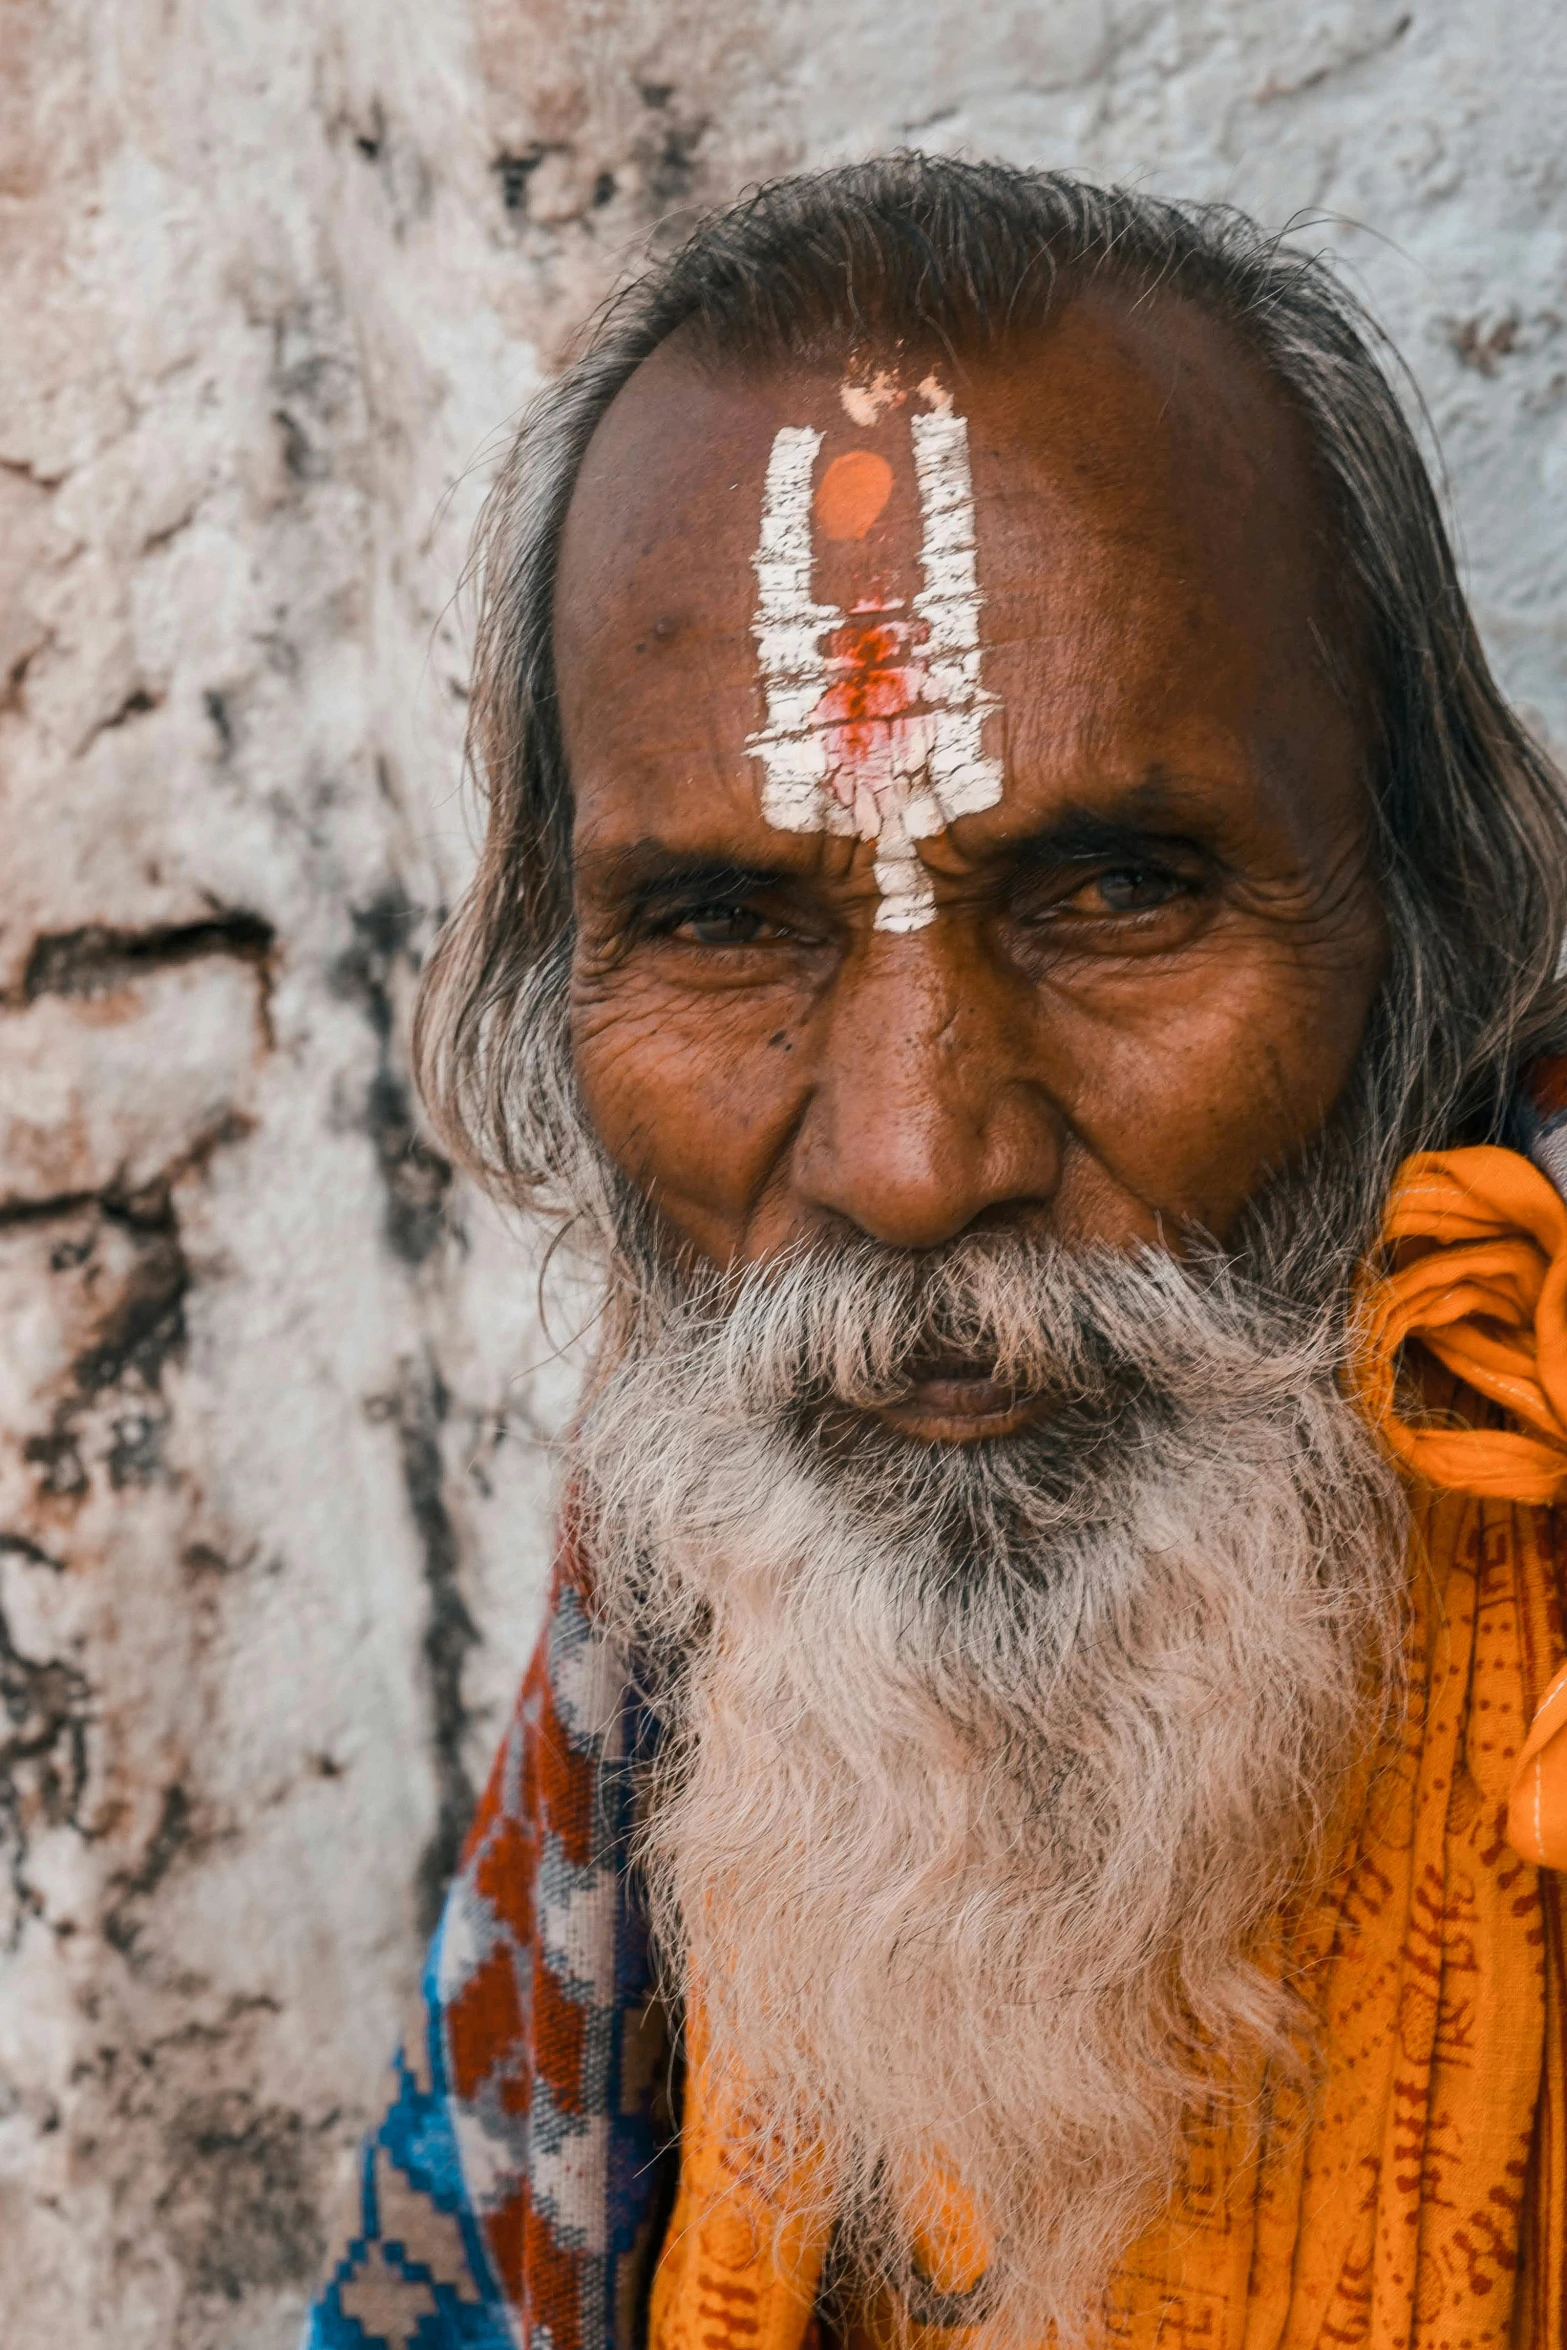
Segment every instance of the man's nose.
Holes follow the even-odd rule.
[[[915,1248],[939,1246],[988,1213],[1006,1209],[1023,1216],[1049,1207],[1059,1183],[1064,1130],[1061,1112],[1024,1057],[1033,1023],[1005,976],[928,933],[872,941],[838,978],[827,1015],[817,1080],[791,1155],[796,1206],[841,1217],[884,1244]]]

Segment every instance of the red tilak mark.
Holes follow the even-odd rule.
[[[918,703],[925,679],[924,666],[909,660],[911,629],[907,623],[855,613],[826,640],[835,682],[825,690],[814,714],[819,722],[833,724],[841,755],[852,759],[867,754],[877,739],[878,724],[901,716]]]
[[[919,653],[928,636],[927,623],[903,618],[898,600],[869,599],[856,606],[825,641],[831,681],[812,712],[812,723],[826,731],[829,784],[839,802],[855,815],[856,829],[869,838],[879,831],[891,790],[922,775],[933,745],[934,715],[922,706],[928,675]]]

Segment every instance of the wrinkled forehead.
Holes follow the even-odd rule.
[[[1184,303],[1089,294],[1072,302],[1051,326],[979,357],[909,348],[814,365],[733,364],[678,334],[651,356],[617,397],[592,440],[572,498],[562,550],[557,621],[567,660],[616,633],[663,642],[690,631],[748,649],[757,591],[756,558],[769,469],[781,433],[809,434],[813,537],[839,601],[876,572],[904,574],[918,562],[924,523],[917,471],[918,420],[949,410],[964,420],[978,556],[992,635],[1009,637],[1038,618],[1041,589],[1120,569],[1118,593],[1162,595],[1178,580],[1206,626],[1260,639],[1275,628],[1297,629],[1321,596],[1328,536],[1305,433],[1285,398],[1237,338]]]

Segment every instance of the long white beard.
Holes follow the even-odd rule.
[[[1059,1251],[959,1244],[933,1275],[879,1258],[807,1260],[713,1309],[677,1308],[630,1348],[588,1409],[577,1453],[602,1608],[652,1673],[667,1727],[641,1848],[657,1934],[674,1973],[702,1985],[715,2065],[744,2077],[765,2128],[750,2154],[777,2175],[805,2160],[830,2182],[854,2289],[908,2275],[908,2222],[937,2165],[973,2198],[991,2250],[982,2313],[998,2341],[1076,2340],[1094,2321],[1119,2258],[1172,2187],[1187,2116],[1230,2084],[1308,2060],[1299,2001],[1258,1958],[1259,1930],[1320,1860],[1324,1825],[1383,1718],[1395,1682],[1405,1523],[1394,1483],[1334,1384],[1326,1322],[1294,1330],[1234,1284],[1197,1282],[1166,1260],[1072,1260]],[[1041,1434],[967,1451],[872,1436],[841,1444],[800,1406],[825,1390],[870,1400],[919,1332],[992,1341],[995,1356],[1063,1401]]]

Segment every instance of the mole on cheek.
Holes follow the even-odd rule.
[[[814,502],[817,521],[825,538],[835,541],[863,539],[886,506],[894,483],[890,464],[876,452],[861,449],[842,454],[829,465],[818,488]]]

